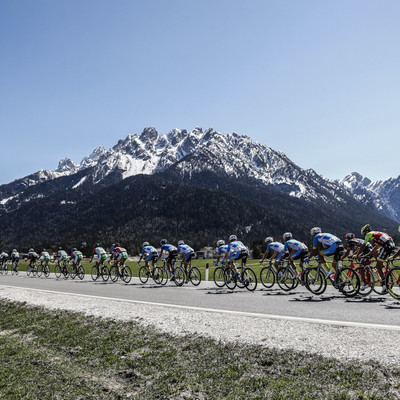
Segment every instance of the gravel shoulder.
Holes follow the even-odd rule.
[[[191,334],[199,335],[226,343],[235,343],[259,345],[272,349],[294,350],[301,352],[335,358],[342,361],[367,361],[378,362],[389,367],[398,365],[398,352],[400,340],[400,330],[395,330],[322,324],[234,314],[227,312],[213,311],[181,307],[152,304],[121,300],[113,300],[88,296],[67,294],[13,287],[0,287],[0,298],[15,301],[24,302],[51,310],[62,310],[80,312],[87,315],[124,321],[135,321],[144,326],[151,326],[162,332],[180,336]],[[385,351],[382,351],[382,340],[385,345]]]

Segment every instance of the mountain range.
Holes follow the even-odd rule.
[[[354,172],[341,180],[328,180],[311,169],[301,169],[284,154],[238,133],[222,134],[210,128],[205,130],[198,127],[191,131],[175,129],[164,135],[159,135],[155,128],[148,127],[141,134],[129,135],[107,150],[100,146],[78,164],[65,157],[54,171],[42,170],[0,187],[0,219],[2,228],[0,240],[7,246],[74,246],[78,243],[100,241],[106,244],[119,240],[132,251],[137,251],[143,239],[157,243],[164,235],[172,241],[184,238],[195,246],[212,245],[219,238],[235,233],[250,244],[270,235],[280,236],[284,231],[291,230],[300,240],[309,241],[309,229],[316,224],[340,236],[349,231],[359,232],[360,227],[368,222],[375,228],[394,233],[400,219],[400,177],[374,182]]]

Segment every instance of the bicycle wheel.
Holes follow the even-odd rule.
[[[30,276],[31,272],[31,268],[28,264],[28,266],[26,270],[26,275],[29,276]]]
[[[153,279],[156,284],[164,285],[166,283],[167,279],[164,279],[164,272],[163,268],[156,266],[153,269]],[[162,282],[166,281],[165,282],[165,283]]]
[[[225,284],[228,289],[233,290],[236,288],[237,283],[236,278],[233,277],[234,273],[231,268],[227,268],[226,270],[225,268],[224,274]]]
[[[367,296],[368,295],[373,291],[374,283],[374,279],[371,270],[367,267],[361,266],[356,268],[355,269],[355,270],[358,275],[360,279],[360,287],[359,294],[363,296]]]
[[[224,271],[226,270],[222,267],[217,267],[214,271],[213,278],[214,282],[217,287],[223,287],[225,284],[225,276]]]
[[[70,270],[69,276],[70,274],[71,279],[75,279],[75,278],[77,274],[77,269],[75,265],[73,265]]]
[[[386,278],[386,286],[389,294],[395,299],[400,299],[400,267],[392,267],[388,272]]]
[[[37,273],[36,273],[38,277],[42,277],[41,276],[43,272],[43,268],[42,265],[39,265],[37,268]]]
[[[339,291],[347,297],[353,297],[357,295],[360,289],[360,280],[359,276],[354,269],[348,267],[340,268],[338,273],[339,275],[338,279],[336,280]]]
[[[372,267],[371,270],[372,277],[373,281],[373,290],[376,294],[380,295],[385,294],[387,293],[383,293],[382,289],[382,285],[386,282],[382,282],[381,278],[380,278],[379,274],[376,269]]]
[[[277,282],[279,287],[284,291],[289,291],[293,289],[294,287],[294,281],[293,276],[289,268],[287,266],[286,268],[280,269],[277,273]]]
[[[201,275],[200,270],[196,267],[191,267],[191,268],[189,271],[189,279],[191,283],[195,286],[197,286],[200,284],[201,280]]]
[[[315,267],[310,267],[305,271],[304,278],[305,283],[307,289],[312,293],[316,295],[320,295],[324,293],[327,287],[327,281],[325,276],[322,271]]]
[[[37,274],[37,266],[35,263],[34,267],[33,267],[31,272],[33,276],[36,276]]]
[[[56,278],[60,278],[61,276],[61,267],[58,265],[56,265],[55,268],[55,274]]]
[[[81,281],[82,280],[83,280],[85,276],[85,272],[83,266],[81,265],[79,265],[77,271],[77,275]]]
[[[245,284],[243,280],[242,279],[243,274],[244,270],[245,269],[241,266],[237,268],[239,272],[238,275],[236,279],[236,284],[238,288],[245,288]]]
[[[114,265],[110,268],[109,272],[110,278],[112,282],[116,282],[118,280],[119,274],[118,267],[117,267]]]
[[[110,272],[107,266],[106,265],[102,265],[100,273],[104,282],[108,281],[108,280],[110,276]]]
[[[139,270],[139,277],[140,281],[144,284],[148,281],[150,273],[147,267],[145,266],[141,266]],[[157,266],[156,268],[158,268]]]
[[[254,271],[250,268],[245,268],[242,275],[242,281],[244,282],[246,290],[253,291],[256,289],[257,285],[257,277]]]
[[[185,280],[185,271],[180,267],[176,267],[174,271],[174,281],[177,286],[181,286],[184,284]]]
[[[122,273],[121,279],[127,284],[131,281],[132,275],[132,274],[131,270],[129,266],[125,265],[123,268],[121,273]]]
[[[99,278],[100,274],[99,269],[97,265],[93,265],[95,266],[92,266],[91,273],[91,277],[93,281],[95,281]]]
[[[273,287],[276,281],[276,276],[275,271],[272,266],[265,266],[261,269],[260,274],[260,280],[264,287],[269,288]]]

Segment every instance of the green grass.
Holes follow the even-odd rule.
[[[174,337],[141,326],[134,322],[121,322],[85,316],[81,314],[61,311],[50,311],[20,303],[2,301],[0,305],[0,399],[126,399],[313,399],[398,399],[400,371],[396,369],[391,370],[378,365],[354,363],[344,363],[331,359],[288,351],[269,350],[265,348],[235,344],[225,344],[209,339],[196,336]]]

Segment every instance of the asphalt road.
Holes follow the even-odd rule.
[[[209,309],[234,311],[284,317],[305,318],[315,320],[338,321],[356,323],[400,326],[400,302],[395,300],[388,295],[380,296],[376,294],[366,297],[346,298],[333,288],[328,287],[326,292],[321,296],[315,296],[302,287],[297,288],[289,293],[281,291],[278,286],[271,289],[265,289],[260,283],[255,292],[250,292],[245,289],[236,289],[232,292],[224,288],[217,288],[213,282],[202,282],[200,286],[194,287],[189,284],[182,287],[178,287],[170,281],[164,286],[159,286],[151,283],[142,284],[136,277],[127,285],[119,281],[115,283],[110,282],[93,282],[88,275],[83,281],[59,278],[58,280],[52,273],[49,278],[27,277],[23,271],[18,276],[6,275],[0,275],[0,285],[53,291],[121,299]]]

